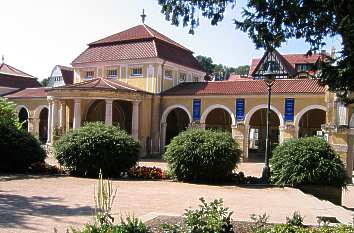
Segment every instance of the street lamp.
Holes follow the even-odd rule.
[[[271,94],[271,90],[275,80],[276,74],[273,69],[273,63],[272,61],[268,61],[268,65],[267,70],[264,74],[263,72],[264,80],[265,84],[266,83],[268,91],[268,102],[266,118],[266,135],[265,156],[265,164],[262,173],[262,180],[265,184],[269,182],[270,173],[269,160],[271,154],[270,135],[269,125],[270,117]]]

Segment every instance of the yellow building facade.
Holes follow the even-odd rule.
[[[307,58],[295,64],[291,61],[294,57],[279,59],[280,54],[266,54],[251,67],[251,77],[237,78],[226,81],[204,82],[205,73],[191,51],[146,25],[140,25],[89,44],[87,49],[72,62],[73,74],[73,84],[48,88],[29,88],[4,97],[17,103],[17,110],[26,109],[28,116],[28,130],[50,146],[61,135],[69,130],[81,127],[87,121],[101,121],[108,125],[118,125],[140,141],[142,157],[160,156],[171,139],[179,133],[189,127],[220,129],[230,132],[243,150],[243,161],[262,161],[264,156],[265,120],[267,104],[267,88],[263,80],[258,75],[265,69],[262,65],[267,57],[272,57],[272,61],[278,62],[281,71],[273,86],[271,105],[270,131],[271,144],[275,146],[289,139],[307,136],[318,135],[325,137],[340,155],[347,168],[348,175],[352,176],[354,151],[354,106],[345,106],[337,99],[335,94],[329,92],[319,84],[317,79],[300,76],[303,68],[308,62],[315,63]]]

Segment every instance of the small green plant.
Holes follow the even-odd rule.
[[[163,233],[183,233],[181,226],[176,224],[162,224]]]
[[[294,212],[292,217],[286,217],[286,223],[292,226],[295,226],[300,227],[304,226],[303,223],[304,217],[302,216],[301,215],[298,211],[296,211]]]
[[[204,200],[204,198],[200,198],[201,204],[199,205],[199,209],[194,210],[190,209],[186,210],[185,216],[186,218],[186,225],[188,233],[229,233],[233,232],[233,226],[231,222],[232,221],[231,216],[234,212],[230,212],[228,208],[223,208],[223,199],[217,199],[209,203]]]
[[[96,219],[100,225],[109,225],[113,224],[114,220],[114,219],[111,214],[112,206],[116,196],[117,190],[118,189],[113,189],[113,187],[112,182],[108,179],[103,179],[102,171],[100,170],[97,188],[97,193],[95,190],[95,195],[94,197],[96,209]]]
[[[251,220],[253,221],[253,225],[251,227],[252,230],[255,231],[266,228],[269,217],[270,216],[265,213],[261,215],[258,215],[254,214],[250,215]]]
[[[117,227],[122,231],[117,231],[120,233],[120,232],[125,233],[151,233],[150,229],[140,220],[134,217],[135,216],[131,217],[127,216],[126,220],[121,219],[121,224]]]

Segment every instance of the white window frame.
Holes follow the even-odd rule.
[[[109,68],[111,69],[107,69],[107,75],[106,73],[107,77],[108,78],[116,79],[118,76],[118,70],[115,68]],[[116,74],[111,74],[111,73],[115,73]]]
[[[131,70],[130,76],[133,77],[143,77],[143,68],[141,67],[132,67]],[[141,73],[134,73],[134,70],[141,70]]]
[[[88,80],[89,79],[93,79],[95,75],[95,71],[91,70],[87,70],[86,72],[85,70],[85,75],[84,79]],[[88,73],[92,73],[92,76],[88,76]]]
[[[185,73],[181,73],[183,72],[179,73],[178,82],[178,83],[182,83],[187,81],[187,74]],[[184,76],[184,80],[181,81],[182,76]]]
[[[167,69],[164,71],[164,78],[168,80],[172,80],[173,78],[173,70]],[[169,73],[170,71],[170,75],[166,75],[167,71]]]

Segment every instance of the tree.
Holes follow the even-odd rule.
[[[201,56],[203,55],[199,55],[197,56],[196,57],[196,58],[200,64],[201,64],[205,71],[207,75],[211,75],[212,74],[214,70],[214,66],[213,61],[211,57]]]
[[[0,97],[0,124],[6,125],[17,126],[18,126],[18,122],[16,110],[15,111],[16,106],[17,105],[12,102],[9,102],[4,99],[5,98]]]
[[[48,85],[48,80],[49,82],[48,78],[44,78],[44,79],[40,81],[42,82],[40,82],[43,87],[47,87]]]
[[[328,85],[330,90],[336,92],[348,103],[354,102],[354,98],[350,98],[350,93],[354,91],[354,14],[351,13],[354,8],[354,2],[350,0],[309,0],[305,1],[291,0],[280,1],[276,0],[250,0],[243,10],[240,20],[234,20],[236,27],[250,36],[257,48],[271,49],[280,47],[282,43],[292,38],[304,39],[309,45],[308,55],[321,49],[325,44],[325,38],[339,36],[342,40],[342,47],[337,58],[333,59],[329,57],[322,63],[320,77],[323,85]],[[223,20],[225,11],[229,6],[233,8],[236,6],[236,0],[195,0],[187,1],[165,0],[159,0],[159,4],[163,7],[161,11],[172,24],[178,26],[182,20],[184,26],[190,26],[190,33],[194,33],[195,28],[199,25],[199,13],[210,20],[212,25],[216,25]]]

